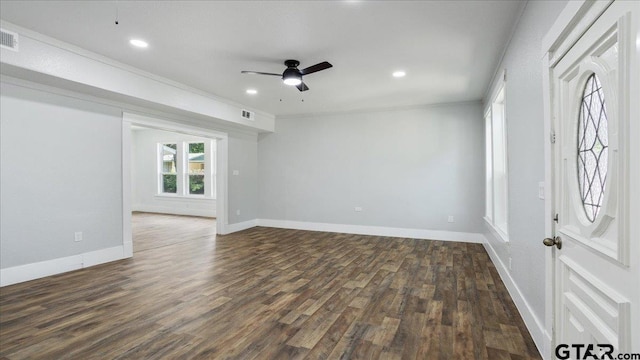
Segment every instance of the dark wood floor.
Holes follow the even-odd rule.
[[[279,359],[297,358],[320,359],[514,359],[539,358],[538,353],[511,299],[482,246],[474,244],[377,237],[263,228],[255,228],[231,235],[215,237],[210,231],[215,221],[184,217],[167,218],[179,231],[163,231],[161,217],[138,213],[134,217],[136,243],[155,242],[164,246],[137,246],[134,258],[2,288],[0,292],[0,359],[144,359],[153,358],[182,359],[198,358]]]

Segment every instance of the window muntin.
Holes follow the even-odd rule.
[[[597,75],[593,74],[587,80],[583,91],[578,120],[577,154],[578,182],[583,208],[589,221],[594,222],[602,205],[606,186],[608,155],[608,123],[606,107],[602,85]]]

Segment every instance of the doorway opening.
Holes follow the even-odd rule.
[[[123,233],[125,256],[130,257],[134,252],[157,248],[195,239],[215,237],[216,233],[224,233],[227,216],[226,210],[227,134],[137,114],[123,113]]]

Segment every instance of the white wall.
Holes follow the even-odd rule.
[[[385,227],[409,229],[423,229],[473,233],[480,233],[483,227],[481,218],[484,210],[483,120],[480,103],[453,104],[384,111],[311,116],[295,118],[277,118],[276,133],[260,135],[258,146],[258,174],[260,187],[259,218],[291,221]],[[453,223],[447,222],[449,214],[455,217]],[[363,212],[355,212],[354,207],[363,207]]]
[[[122,140],[122,111],[130,106],[126,103],[105,105],[103,99],[12,78],[3,78],[0,102],[1,167],[0,196],[0,286],[8,285],[123,258],[130,256],[123,241]],[[227,222],[231,224],[246,223],[228,229],[237,232],[257,217],[257,135],[238,131],[228,132],[228,169],[239,169],[239,175],[227,174],[228,187],[227,202],[234,210]],[[197,128],[220,132],[216,122],[205,123],[151,111],[155,116]],[[73,240],[75,231],[82,231],[84,240],[77,242]],[[141,174],[134,168],[131,173],[134,178]],[[133,143],[132,151],[139,149],[141,145]],[[235,209],[241,209],[241,216],[235,216]],[[137,112],[145,113],[145,109],[135,108]]]
[[[68,257],[123,245],[122,225],[121,114],[119,109],[49,93],[2,83],[0,99],[1,159],[0,195],[1,199],[0,226],[0,267],[4,269],[59,258]],[[77,231],[83,231],[83,240],[75,243],[73,234]]]
[[[140,129],[132,131],[132,210],[172,214],[216,217],[216,200],[208,198],[199,199],[183,197],[157,196],[157,146],[158,142],[169,143],[174,143],[190,141],[197,142],[211,141],[208,139],[171,132],[150,129]]]
[[[258,167],[258,143],[257,136],[253,135],[245,135],[230,133],[228,146],[229,150],[228,161],[228,220],[229,224],[235,224],[256,220],[258,213],[258,184],[259,180]],[[234,170],[238,172],[234,176]],[[239,209],[240,215],[237,214]]]
[[[506,91],[506,108],[508,163],[508,200],[509,242],[505,243],[494,235],[487,225],[484,231],[490,245],[488,249],[497,266],[512,279],[504,278],[506,285],[517,289],[513,296],[538,346],[542,348],[545,311],[545,260],[544,256],[545,248],[540,244],[544,236],[544,201],[538,198],[538,183],[544,180],[544,127],[542,80],[542,39],[566,4],[566,1],[532,1],[528,2],[499,68],[500,76],[504,68],[507,72]],[[509,257],[512,261],[512,267],[509,271]]]

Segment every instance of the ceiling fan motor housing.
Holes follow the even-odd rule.
[[[296,60],[285,60],[284,63],[288,68],[297,68],[299,66],[300,62]]]
[[[285,84],[292,85],[299,85],[302,81],[302,75],[300,71],[297,67],[299,65],[299,61],[295,60],[287,60],[284,62],[287,67],[283,73],[282,78]]]
[[[333,65],[326,61],[310,66],[302,70],[297,69],[300,63],[298,60],[289,59],[284,61],[285,66],[287,67],[282,74],[281,77],[285,85],[296,86],[300,92],[309,90],[308,86],[302,82],[303,75],[311,74],[323,70],[333,67],[331,66]],[[240,73],[247,74],[253,74],[275,76],[280,76],[279,74],[275,73],[252,71],[246,71],[244,70]]]
[[[283,73],[283,79],[288,78],[301,78],[301,74],[299,70],[295,68],[287,68]]]

